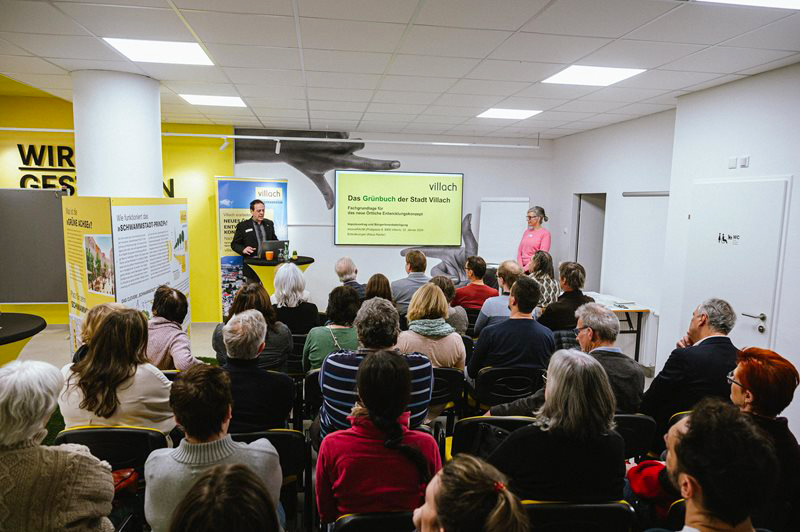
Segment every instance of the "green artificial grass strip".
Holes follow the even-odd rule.
[[[210,357],[196,357],[200,360],[213,366],[217,366],[219,364],[218,363],[215,357],[214,358]]]
[[[65,428],[65,423],[58,407],[57,406],[46,426],[47,430],[47,435],[42,443],[44,445],[53,445],[57,434]]]

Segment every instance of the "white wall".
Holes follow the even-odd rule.
[[[399,160],[402,166],[396,171],[423,172],[464,172],[463,214],[473,213],[472,230],[477,239],[479,232],[480,217],[479,210],[480,198],[488,196],[529,196],[532,202],[548,204],[551,198],[551,141],[543,141],[541,150],[496,149],[460,147],[418,146],[369,144],[356,154],[367,157]],[[358,280],[363,283],[375,272],[383,273],[392,280],[405,276],[404,259],[399,252],[404,246],[334,246],[333,241],[333,211],[327,209],[320,193],[303,174],[284,164],[254,163],[241,163],[234,166],[235,177],[285,178],[289,180],[288,191],[289,238],[292,246],[299,254],[313,256],[316,261],[306,272],[307,289],[312,293],[312,301],[322,309],[326,308],[328,292],[339,283],[334,271],[334,263],[339,257],[347,255],[353,258],[359,269]],[[526,226],[525,219],[509,221],[509,227],[522,234]],[[516,258],[516,247],[508,250],[508,258]],[[428,259],[428,270],[437,263],[439,259]],[[333,188],[333,171],[326,176]],[[483,139],[483,143],[508,143],[500,141]]]
[[[574,194],[606,193],[604,241],[600,292],[635,301],[652,309],[656,315],[660,311],[665,229],[668,197],[646,198],[622,197],[622,192],[669,190],[673,138],[674,111],[669,111],[557,139],[554,143],[552,201],[549,207],[551,232],[557,234],[552,251],[555,261],[574,260]],[[648,365],[655,363],[656,326],[657,318],[649,317],[639,360]],[[620,337],[620,345],[626,352],[633,353],[632,336]]]
[[[691,184],[695,179],[725,177],[732,178],[790,174],[796,177],[790,201],[787,247],[783,267],[783,277],[778,290],[780,299],[776,324],[776,342],[773,349],[800,367],[800,327],[796,324],[800,311],[800,197],[797,191],[797,177],[800,173],[800,65],[794,65],[682,97],[679,101],[675,125],[675,142],[670,190],[670,200],[665,252],[669,274],[664,277],[661,307],[662,311],[658,366],[662,367],[675,340],[686,329],[694,301],[683,301],[684,272],[686,263],[687,214],[690,204]],[[796,399],[783,415],[789,417],[792,430],[800,433],[800,399]],[[746,169],[728,170],[727,157],[750,155],[750,167]],[[747,217],[747,205],[731,205],[735,209]]]

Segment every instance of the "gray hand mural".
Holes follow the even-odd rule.
[[[405,256],[410,250],[420,250],[428,257],[439,258],[442,262],[431,268],[430,276],[443,275],[450,277],[457,285],[467,281],[466,274],[464,267],[467,257],[478,254],[478,243],[471,228],[471,221],[472,213],[467,213],[462,220],[462,237],[463,243],[460,247],[450,246],[431,246],[411,247],[401,250],[401,256]]]
[[[280,154],[275,153],[276,141],[252,139],[235,139],[235,163],[254,162],[284,162],[297,169],[305,175],[315,184],[322,194],[328,209],[332,209],[334,205],[334,193],[323,174],[334,169],[351,169],[373,171],[393,170],[400,167],[400,161],[374,159],[353,155],[364,147],[364,143],[343,142],[281,141]],[[341,139],[348,139],[350,134],[343,132],[284,130],[272,129],[238,129],[234,130],[237,135],[286,136]]]

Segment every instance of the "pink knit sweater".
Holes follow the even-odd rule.
[[[148,321],[148,334],[147,357],[151,363],[160,369],[177,369],[183,371],[195,364],[202,363],[192,356],[189,337],[179,324],[157,316]]]
[[[551,243],[551,238],[550,233],[547,229],[541,228],[532,230],[527,228],[522,236],[518,249],[517,261],[523,269],[527,271],[528,265],[536,251],[540,250],[549,252]]]

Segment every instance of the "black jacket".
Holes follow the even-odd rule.
[[[666,431],[669,418],[675,413],[692,409],[695,403],[704,397],[715,396],[729,402],[730,386],[727,380],[727,374],[735,368],[738,350],[727,336],[708,337],[698,345],[674,350],[644,396],[641,409],[642,413],[652,416],[656,420],[657,429],[653,444],[656,451],[663,449],[664,444],[662,436]]]
[[[255,222],[251,218],[242,221],[237,224],[234,236],[231,242],[231,249],[244,257],[255,257],[255,252],[249,255],[244,255],[243,250],[248,246],[258,250],[258,239],[255,227]],[[278,240],[274,230],[274,222],[264,217],[262,224],[265,232],[266,240]],[[257,281],[258,277],[249,265],[244,264],[243,270],[244,276]]]
[[[229,358],[223,368],[230,377],[233,402],[233,415],[229,428],[229,433],[240,433],[261,431],[273,428],[284,428],[293,403],[294,389],[292,380],[285,374],[259,369],[257,359],[241,360]]]
[[[579,290],[572,290],[574,291],[564,292],[559,296],[557,301],[547,306],[538,320],[539,323],[547,327],[553,331],[573,329],[577,326],[577,319],[574,314],[577,308],[586,303],[594,302],[593,298],[586,296]]]

